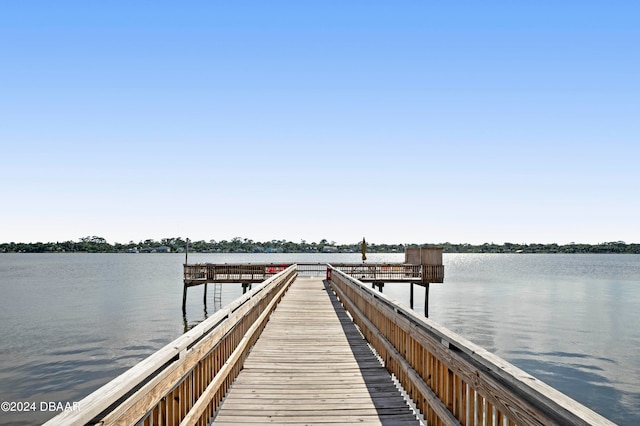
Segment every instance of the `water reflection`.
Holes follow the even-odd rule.
[[[183,332],[185,333],[192,329],[199,324],[208,318],[207,304],[204,304],[203,313],[199,318],[190,322],[188,319],[187,314],[186,312],[183,312]]]
[[[640,424],[640,329],[634,326],[640,319],[640,257],[628,255],[465,255],[445,254],[444,259],[446,273],[445,284],[431,284],[429,296],[429,316],[433,320],[545,381],[619,424]],[[0,334],[0,394],[8,400],[77,401],[198,324],[242,294],[242,286],[238,284],[222,285],[218,300],[210,286],[205,307],[202,294],[190,287],[185,316],[181,312],[183,255],[87,255],[83,254],[19,255],[2,254],[0,258]],[[190,261],[221,263],[229,262],[275,263],[327,261],[336,262],[359,262],[359,255],[258,255],[194,254]],[[387,284],[382,288],[385,294],[406,306],[410,304],[409,284]],[[0,423],[38,424],[47,419],[22,416],[1,419]],[[371,254],[371,262],[402,262],[402,255]],[[424,290],[416,286],[414,294],[414,311],[423,314]]]
[[[446,283],[430,286],[430,318],[506,360],[619,424],[637,424],[640,420],[640,388],[636,380],[640,371],[640,329],[628,325],[639,323],[640,279],[637,266],[628,268],[629,264],[640,265],[640,258],[627,256],[562,256],[445,255]],[[408,286],[387,284],[383,289],[386,294],[408,307],[410,298]],[[414,309],[417,313],[422,311],[422,291],[415,292]]]
[[[608,365],[616,364],[614,360],[600,357],[594,357],[584,353],[559,352],[507,351],[507,357],[510,362],[563,393],[571,394],[574,399],[579,400],[583,404],[597,411],[603,411],[597,407],[608,406],[607,415],[611,420],[621,422],[624,418],[619,415],[625,408],[623,391],[619,389],[607,373],[612,368]]]

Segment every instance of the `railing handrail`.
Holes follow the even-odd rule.
[[[560,415],[561,421],[584,425],[615,425],[612,422],[543,382],[501,358],[431,320],[420,315],[384,294],[374,291],[358,280],[331,266],[332,270],[332,281],[335,276],[347,281],[351,286],[371,299],[383,305],[393,318],[394,322],[401,324],[414,334],[421,334],[430,336],[432,341],[439,342],[443,349],[447,350],[447,355],[450,359],[458,359],[466,364],[473,364],[479,373],[477,379],[482,381],[482,376],[490,376],[496,379],[493,383],[504,383],[516,400],[522,400],[534,405],[539,409],[543,416],[555,417]],[[450,362],[446,367],[455,369],[454,362]]]
[[[343,262],[333,264],[333,267],[352,275],[356,273],[362,280],[388,282],[412,282],[424,285],[428,283],[444,283],[444,265],[440,264],[434,265],[400,263],[394,262],[377,262],[371,263]],[[211,282],[258,282],[271,275],[279,272],[290,265],[289,263],[273,262],[271,263],[227,263],[221,264],[211,263],[183,264],[183,270],[184,282],[186,286],[198,285]],[[298,269],[308,275],[312,272],[319,273],[327,267],[327,262],[297,262]]]
[[[184,358],[187,351],[212,332],[250,301],[259,298],[262,292],[273,284],[287,278],[295,269],[294,264],[283,271],[267,279],[248,292],[237,299],[165,346],[82,399],[78,404],[80,410],[68,411],[64,412],[48,421],[45,425],[72,424],[85,424],[95,420],[97,416],[107,415],[111,408],[124,402],[127,398],[135,393],[139,387],[160,374],[174,362]]]
[[[416,391],[426,401],[434,402],[436,415],[447,424],[457,424],[456,416],[429,386],[429,378],[424,377],[411,367],[416,358],[416,345],[420,345],[447,370],[441,378],[456,374],[455,380],[477,393],[489,407],[495,407],[498,416],[506,416],[512,424],[539,424],[614,425],[610,421],[506,361],[429,319],[423,317],[384,294],[374,291],[357,279],[339,270],[339,265],[324,264],[331,272],[331,278],[339,296],[358,324],[370,328],[362,333],[384,342],[379,350],[387,364],[403,364],[394,372],[401,381],[412,380],[410,393]],[[150,404],[149,400],[141,401],[149,391],[162,381],[162,387],[177,385],[173,377],[185,377],[187,368],[204,353],[213,341],[222,342],[222,336],[234,329],[241,329],[242,341],[229,359],[238,360],[251,344],[252,335],[256,336],[289,283],[296,276],[298,265],[303,266],[310,263],[292,264],[280,273],[269,278],[192,329],[89,395],[79,402],[80,410],[64,412],[50,420],[46,425],[73,424],[85,424],[105,418],[116,419],[136,403],[136,409],[127,412],[127,418],[141,419],[137,414]],[[232,381],[234,376],[229,376],[221,369],[186,412],[179,415],[190,419],[204,412],[208,396],[218,392],[215,383]],[[382,318],[388,330],[377,329],[375,323]],[[246,326],[235,327],[249,317],[249,312],[254,316]],[[389,341],[385,334],[391,328],[394,335]],[[368,318],[373,311],[381,314],[375,319]],[[264,308],[258,308],[262,302],[269,304]],[[420,355],[424,367],[426,355]],[[346,300],[351,293],[355,300]],[[393,343],[399,337],[400,346]],[[225,361],[223,368],[230,368]]]

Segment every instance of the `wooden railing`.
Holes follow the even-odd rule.
[[[80,410],[64,412],[50,420],[47,425],[93,424],[108,425],[112,424],[163,425],[207,425],[242,367],[249,350],[259,336],[269,317],[297,274],[296,267],[291,266],[263,283],[218,312],[185,334],[79,402]]]
[[[380,281],[409,280],[414,279],[419,281],[420,275],[420,265],[390,264],[378,264],[356,263],[352,264],[344,263],[332,264],[333,267],[348,275],[356,278],[362,281]]]
[[[371,290],[360,281],[329,265],[325,265],[331,272],[331,286],[367,340],[382,358],[388,371],[396,377],[430,425],[480,425],[484,426],[541,425],[614,425],[606,419],[505,361],[433,322],[398,304],[379,292]],[[87,424],[186,425],[207,425],[220,405],[230,386],[241,370],[248,352],[259,336],[269,317],[297,275],[297,266],[293,265],[280,272],[218,312],[185,334],[79,402],[80,410],[64,412],[50,420],[47,425]]]
[[[420,265],[392,263],[336,263],[333,267],[347,274],[364,281],[395,282],[440,283],[444,282],[444,265]],[[208,282],[259,282],[287,268],[290,264],[206,264],[184,264],[184,281],[186,285],[196,285]],[[326,268],[326,263],[299,263],[298,267],[299,273],[305,275],[322,275]]]
[[[207,282],[241,282],[245,281],[252,282],[261,282],[269,277],[281,272],[290,266],[289,264],[192,264],[184,265],[184,280],[186,284],[199,284]]]
[[[326,276],[327,268],[327,263],[297,263],[298,276],[318,277],[322,277]]]
[[[421,265],[421,278],[423,283],[444,283],[444,265]]]
[[[372,264],[360,263],[349,264],[345,263],[331,264],[335,268],[346,274],[356,278],[362,281],[376,281],[387,282],[400,281],[404,282],[411,281],[422,283],[442,283],[444,280],[444,265],[425,265],[403,264],[379,263]]]
[[[381,293],[370,290],[361,282],[336,269],[331,270],[331,286],[360,329],[364,336],[381,357],[388,371],[394,374],[430,425],[613,425],[613,423],[502,359],[435,323],[394,302]]]

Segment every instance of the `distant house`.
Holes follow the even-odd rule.
[[[156,252],[161,253],[169,253],[171,252],[171,248],[167,246],[160,246],[155,249]]]
[[[327,246],[323,246],[322,251],[324,253],[336,253],[338,252],[338,248],[336,246],[332,246],[326,245]]]

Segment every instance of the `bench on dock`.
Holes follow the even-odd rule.
[[[46,425],[90,424],[161,425],[188,425],[267,423],[305,423],[417,424],[420,419],[430,425],[614,425],[610,421],[500,358],[369,287],[366,283],[332,265],[324,265],[325,274],[319,278],[302,277],[297,265],[289,265],[177,339],[79,402],[80,410],[61,413]]]

